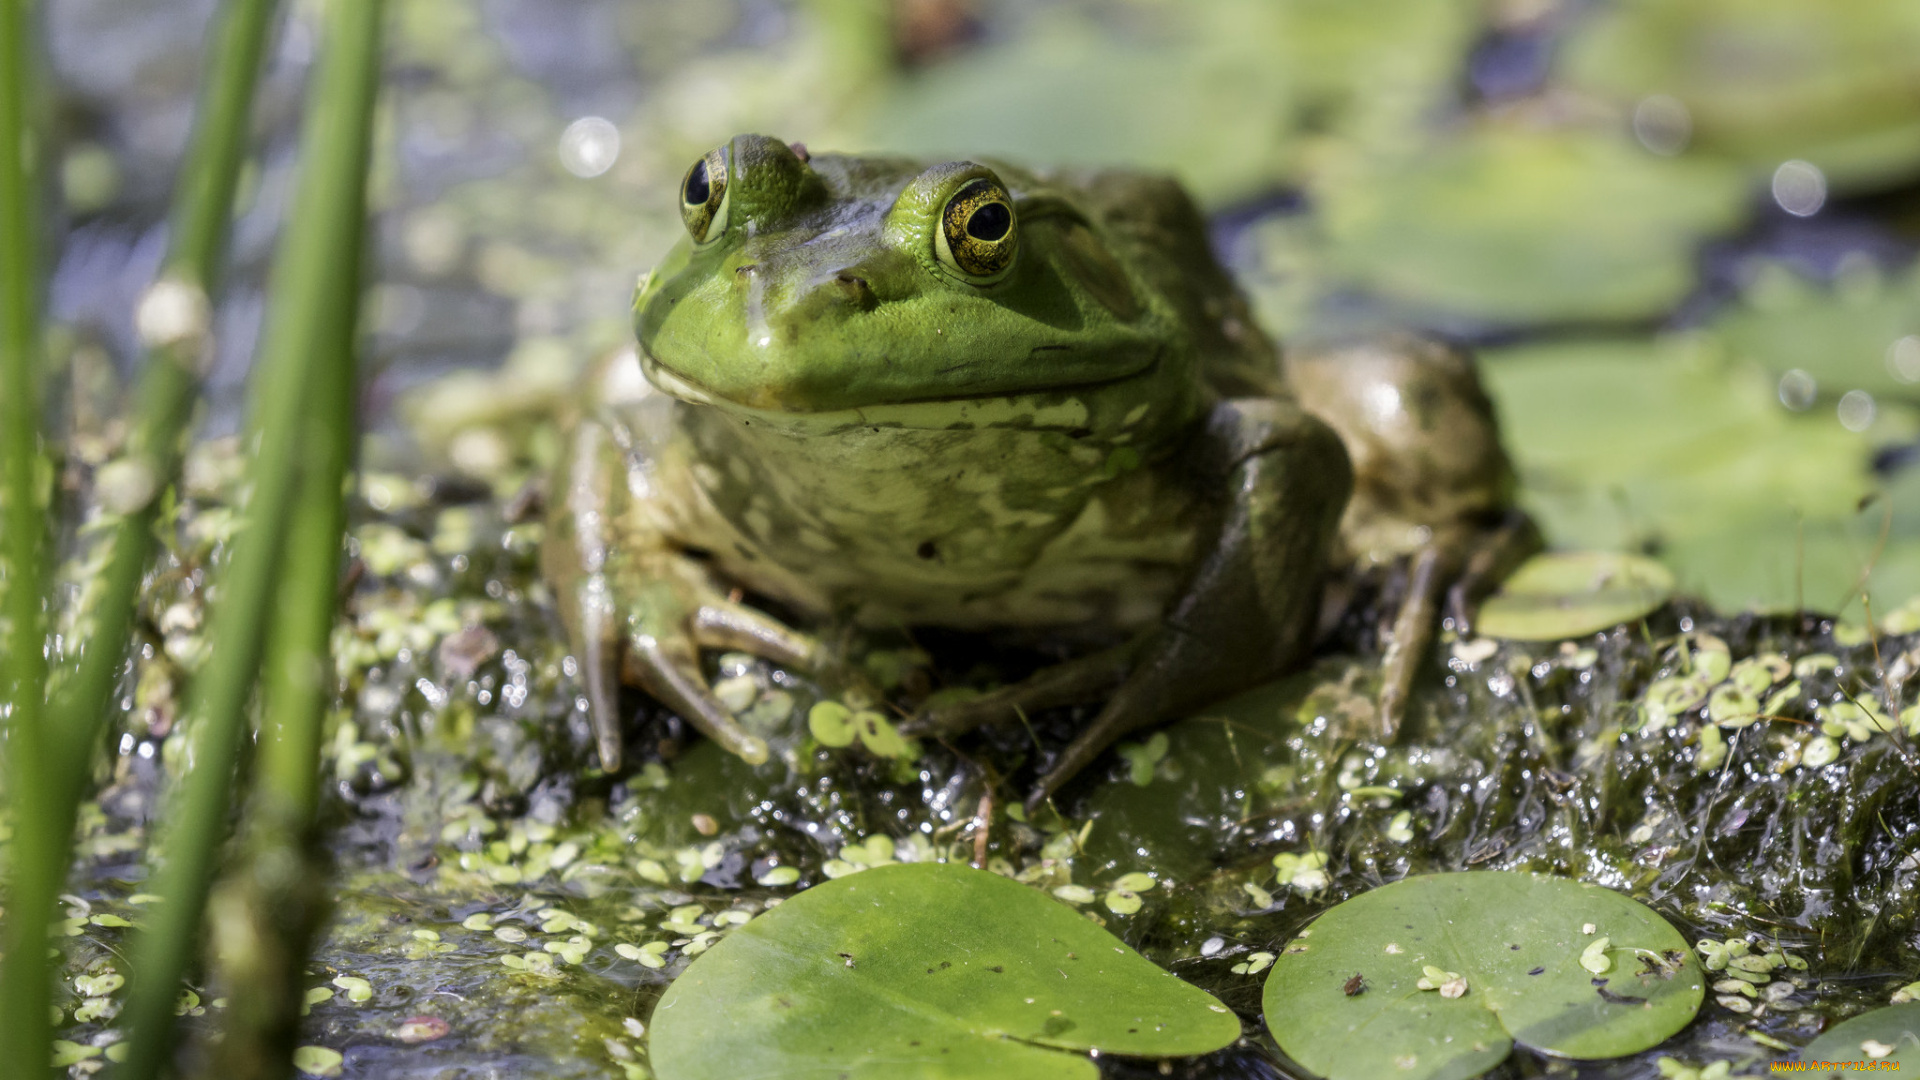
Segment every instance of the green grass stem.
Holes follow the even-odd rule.
[[[309,419],[320,378],[351,378],[337,347],[340,279],[357,277],[367,166],[379,69],[380,0],[332,0],[326,7],[321,51],[306,110],[299,182],[271,278],[273,299],[255,374],[251,428],[257,446],[247,475],[252,492],[210,622],[213,653],[194,681],[187,711],[193,766],[175,795],[150,922],[134,944],[130,995],[121,1021],[131,1027],[128,1055],[116,1074],[129,1080],[147,1080],[161,1072],[174,1035],[174,1002],[193,954],[227,818],[245,714],[272,609],[284,602],[278,578],[296,496]]]
[[[14,833],[8,868],[6,916],[0,923],[7,978],[0,980],[0,1063],[23,1067],[22,1075],[46,1074],[50,1036],[47,929],[68,839],[42,811],[49,792],[44,718],[45,666],[42,607],[46,531],[39,478],[43,472],[39,268],[38,162],[42,152],[34,124],[34,83],[39,52],[32,43],[32,10],[29,0],[0,0],[0,501],[4,501],[4,602],[7,639],[0,647],[0,698],[7,704],[7,787]]]
[[[137,505],[118,507],[121,518],[108,539],[113,551],[97,601],[84,618],[86,644],[74,671],[57,688],[38,719],[32,707],[45,700],[33,674],[11,680],[29,709],[16,712],[16,729],[13,763],[33,776],[15,776],[17,836],[8,908],[9,943],[0,970],[0,1061],[46,1060],[50,1040],[47,950],[15,946],[44,940],[72,856],[69,842],[89,766],[127,648],[136,590],[153,554],[158,492],[174,479],[208,344],[206,322],[232,216],[233,198],[250,131],[251,107],[273,9],[272,0],[232,0],[222,9],[209,45],[209,72],[175,203],[169,256],[163,276],[178,297],[190,298],[187,325],[175,320],[152,346],[134,401],[136,412],[127,451],[117,468],[122,486],[133,483]],[[36,281],[31,234],[8,229],[5,243],[8,289],[28,292]],[[33,66],[14,62],[14,48],[25,40],[15,0],[0,0],[8,5],[7,82],[25,82]],[[39,656],[24,643],[41,629],[15,615],[22,632],[8,650],[12,656]],[[8,412],[9,436],[31,434],[38,413]],[[12,603],[38,602],[40,583],[23,579]],[[8,536],[34,538],[41,533],[8,521]],[[12,392],[7,397],[27,411],[38,398]],[[28,91],[9,85],[9,101]],[[150,316],[141,320],[143,330],[154,333]]]
[[[220,885],[213,902],[221,987],[229,999],[212,1074],[233,1080],[277,1080],[290,1074],[307,982],[306,960],[313,936],[327,911],[327,859],[317,845],[316,820],[323,721],[335,695],[330,640],[338,610],[346,513],[342,493],[357,437],[355,361],[360,275],[344,272],[338,279],[306,423],[299,486],[282,566],[279,602],[268,630],[261,674],[261,722],[242,858]],[[362,266],[358,250],[343,265]]]
[[[91,631],[73,676],[57,689],[51,705],[52,729],[58,742],[55,775],[74,787],[62,806],[75,802],[126,653],[138,585],[152,558],[160,492],[176,480],[184,440],[211,345],[207,322],[219,289],[238,178],[246,159],[254,94],[275,7],[273,0],[227,0],[209,34],[208,74],[197,109],[194,131],[175,191],[167,259],[156,285],[143,304],[183,303],[186,321],[168,324],[163,312],[150,312],[141,324],[148,348],[140,380],[132,398],[135,412],[125,453],[115,467],[129,491],[108,496],[127,500],[107,541],[113,549],[95,604],[85,617]]]

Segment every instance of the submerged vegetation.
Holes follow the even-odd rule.
[[[6,740],[0,1071],[241,1077],[688,1076],[708,1019],[738,1000],[675,978],[728,963],[861,883],[933,877],[941,904],[886,930],[911,937],[954,919],[990,936],[1030,910],[1177,974],[1214,1039],[1136,1045],[1082,1067],[1109,1076],[1339,1076],[1419,1055],[1390,1040],[1342,1043],[1332,1009],[1410,1008],[1393,1030],[1485,1045],[1484,1057],[1426,1075],[1757,1076],[1777,1057],[1900,1060],[1920,968],[1919,491],[1907,463],[1920,436],[1920,115],[1910,101],[1920,26],[1899,0],[1494,3],[926,3],[479,5],[431,0],[379,0],[226,1],[201,53],[71,0],[37,12],[52,49],[39,65],[32,7],[0,0],[0,143],[33,151],[0,157],[0,625]],[[1556,545],[1633,554],[1536,568],[1469,634],[1439,641],[1398,744],[1370,740],[1385,596],[1363,596],[1305,672],[1126,743],[1033,817],[1019,801],[1085,714],[1064,708],[952,745],[903,741],[883,713],[828,700],[807,677],[737,653],[707,657],[715,692],[773,754],[751,767],[630,693],[626,769],[597,769],[578,677],[536,566],[535,481],[556,451],[550,413],[586,362],[628,345],[627,294],[680,228],[671,193],[683,167],[726,133],[769,130],[830,148],[1137,162],[1180,172],[1215,216],[1216,240],[1270,329],[1296,342],[1409,324],[1478,340],[1530,510]],[[1305,951],[1397,895],[1464,880],[1587,882],[1598,912],[1520,887],[1466,900],[1480,936],[1535,925],[1516,976],[1456,949],[1293,983]],[[878,688],[970,688],[1018,677],[1044,658],[957,635],[878,634],[849,643]],[[1576,1067],[1577,1045],[1488,1019],[1508,980],[1546,979],[1600,1015],[1692,999]],[[882,973],[834,947],[824,978],[796,964],[793,993],[840,1022],[869,1017],[825,995]],[[985,996],[872,1038],[1013,1035]],[[1073,1001],[1026,1046],[1044,1076],[1110,1017]],[[140,138],[202,84],[184,159]],[[1557,598],[1598,584],[1583,624]]]

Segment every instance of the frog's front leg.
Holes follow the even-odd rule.
[[[1289,401],[1262,398],[1227,401],[1216,407],[1192,454],[1199,482],[1224,495],[1211,548],[1158,625],[1136,644],[1126,676],[1092,723],[1066,748],[1029,799],[1030,806],[1044,801],[1123,735],[1256,684],[1298,664],[1311,646],[1323,580],[1338,522],[1352,486],[1352,469],[1337,437],[1330,428]]]
[[[698,662],[701,647],[736,649],[803,670],[815,666],[819,653],[816,641],[763,614],[727,599],[703,563],[681,549],[637,512],[634,470],[646,470],[643,452],[616,436],[617,426],[588,417],[574,425],[549,498],[548,537],[542,549],[547,579],[555,583],[561,615],[577,654],[602,768],[617,771],[623,758],[617,699],[621,674],[729,751],[754,765],[767,760],[766,742],[744,730],[709,688]]]

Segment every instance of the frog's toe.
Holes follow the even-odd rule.
[[[1109,747],[1125,735],[1149,722],[1125,707],[1123,699],[1116,698],[1116,703],[1112,703],[1065,748],[1050,770],[1041,779],[1025,803],[1030,815],[1050,800],[1057,791],[1081,772]]]
[[[1397,737],[1420,660],[1425,657],[1435,629],[1436,611],[1441,575],[1440,568],[1441,552],[1431,545],[1415,555],[1410,569],[1406,595],[1397,613],[1383,660],[1382,687],[1378,702],[1377,733],[1380,741],[1391,744]]]
[[[1144,639],[1138,639],[1091,654],[1048,667],[1018,683],[1001,687],[971,699],[923,710],[901,726],[902,733],[912,737],[937,737],[961,734],[982,726],[1006,722],[1044,709],[1096,700],[1123,683]]]
[[[581,674],[588,705],[588,714],[602,769],[608,773],[616,773],[622,765],[623,753],[618,706],[618,679],[615,652],[610,641],[601,634],[582,635],[578,644],[581,657]]]
[[[1481,597],[1543,544],[1538,528],[1525,514],[1510,512],[1497,527],[1467,536],[1449,544],[1434,543],[1415,553],[1410,564],[1406,594],[1396,615],[1382,664],[1383,676],[1378,708],[1378,734],[1383,742],[1392,743],[1398,735],[1421,661],[1426,657],[1440,614],[1440,594],[1446,578],[1453,577],[1447,600],[1447,614],[1459,634],[1469,633],[1471,613]]]
[[[820,662],[820,644],[814,637],[795,630],[774,618],[745,605],[711,598],[696,610],[691,622],[691,632],[696,642],[703,647],[741,651],[784,666],[810,671],[817,669]]]
[[[701,673],[697,651],[692,641],[682,638],[664,639],[651,634],[635,633],[628,642],[625,667],[628,680],[640,686],[661,703],[685,718],[710,739],[750,764],[758,765],[768,760],[769,752],[765,741],[747,732],[712,692]]]
[[[1129,673],[1126,683],[1110,698],[1100,712],[1062,752],[1028,798],[1027,807],[1031,813],[1050,800],[1055,793],[1122,737],[1155,723],[1163,710],[1157,705],[1161,696],[1150,661],[1144,670],[1137,668]]]

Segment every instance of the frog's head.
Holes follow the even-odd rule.
[[[1067,200],[1027,173],[969,161],[926,165],[905,160],[818,155],[765,136],[743,135],[708,153],[690,167],[677,193],[688,234],[643,283],[635,300],[636,327],[649,378],[676,396],[757,410],[816,413],[892,404],[1004,396],[1096,386],[1143,372],[1164,352],[1165,320],[1087,219]]]

